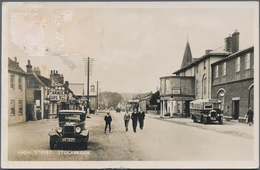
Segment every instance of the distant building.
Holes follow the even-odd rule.
[[[74,94],[77,99],[76,98],[76,103],[77,109],[82,109],[80,108],[84,105],[86,108],[87,97],[87,93],[88,92],[84,91],[84,83],[70,83],[69,85],[70,89],[74,92]],[[95,85],[92,84],[90,87],[89,92],[89,99],[90,109],[93,111],[97,109],[97,90],[95,86]]]
[[[8,58],[8,104],[8,124],[10,124],[22,122],[26,121],[26,105],[25,82],[26,72],[20,67],[16,57],[15,56],[14,62],[12,59]]]
[[[152,96],[152,93],[151,93],[147,95],[142,97],[139,101],[139,112],[141,110],[145,112],[145,114],[150,107],[150,100]]]
[[[239,51],[223,59],[212,64],[212,84],[211,97],[220,99],[222,102],[221,110],[222,108],[224,115],[229,116],[236,120],[240,117],[244,117],[246,114],[249,107],[254,108],[254,47],[249,47],[249,48]]]

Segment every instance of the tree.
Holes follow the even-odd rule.
[[[114,107],[112,108],[117,108],[118,103],[120,103],[123,99],[123,98],[119,93],[115,92],[101,92],[103,93],[99,94],[99,102],[101,103],[105,101],[109,104],[108,105],[107,107],[109,108]]]
[[[160,92],[158,91],[154,93],[153,94],[150,100],[150,105],[158,105],[157,100],[158,99],[160,99]]]

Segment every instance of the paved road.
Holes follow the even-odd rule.
[[[135,161],[222,161],[245,161],[253,159],[253,139],[245,136],[221,133],[210,129],[205,129],[206,125],[195,124],[198,127],[189,126],[154,118],[152,115],[146,115],[144,130],[137,129],[137,133],[133,132],[130,121],[128,133],[124,131],[123,113],[110,112],[113,119],[112,124],[112,132],[104,134],[104,119],[105,113],[97,115],[91,115],[91,119],[87,119],[87,123],[90,131],[90,138],[88,150],[84,150],[75,146],[70,146],[68,150],[65,146],[60,146],[55,150],[51,151],[49,148],[49,140],[48,131],[57,125],[57,120],[53,120],[33,122],[28,122],[9,127],[8,147],[9,151],[8,159],[16,161],[28,160],[33,161],[67,161]],[[225,128],[224,125],[220,127]],[[204,128],[198,128],[200,126]]]

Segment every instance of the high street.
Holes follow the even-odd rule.
[[[253,132],[254,126],[248,126],[248,124],[227,122],[225,120],[222,126],[218,124],[204,125],[200,123],[193,123],[192,119],[184,118],[159,118],[159,115],[146,114],[144,125],[144,129],[137,128],[137,134],[132,131],[132,121],[129,122],[129,131],[125,133],[123,117],[124,113],[115,113],[115,111],[110,111],[111,115],[113,119],[112,124],[112,132],[104,134],[104,120],[105,112],[98,115],[91,115],[91,119],[87,119],[86,123],[89,127],[90,135],[88,150],[75,146],[59,146],[54,150],[50,150],[49,145],[49,138],[48,133],[52,127],[57,127],[57,120],[53,119],[27,122],[9,126],[8,148],[9,152],[8,156],[8,160],[19,161],[24,161],[28,160],[33,161],[247,161],[253,159]]]

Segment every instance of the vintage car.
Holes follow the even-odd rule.
[[[190,104],[190,109],[191,117],[195,123],[196,122],[199,121],[198,120],[204,124],[211,123],[211,121],[218,121],[220,125],[221,124],[223,123],[223,114],[220,109],[220,107],[221,101],[217,99],[202,99],[204,100],[199,100],[191,101]]]
[[[54,149],[56,145],[56,144],[63,143],[77,143],[81,145],[87,150],[87,146],[89,138],[89,131],[85,126],[86,114],[84,111],[78,110],[60,110],[57,116],[58,118],[58,124],[59,126],[54,129],[49,133],[50,139],[50,149]]]

